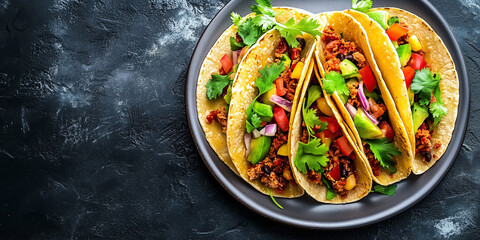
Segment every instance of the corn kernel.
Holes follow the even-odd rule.
[[[410,35],[408,39],[406,40],[410,43],[412,51],[418,51],[422,49],[422,47],[421,43],[420,43],[418,38],[414,35]]]

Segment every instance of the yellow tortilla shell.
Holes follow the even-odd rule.
[[[249,181],[247,171],[250,164],[246,157],[246,149],[244,141],[244,136],[246,133],[246,110],[256,96],[258,91],[255,86],[255,80],[260,77],[259,70],[268,65],[274,63],[275,55],[275,51],[281,40],[281,36],[277,30],[271,30],[265,34],[249,52],[240,67],[232,88],[232,97],[228,119],[227,136],[227,144],[230,155],[241,177],[255,188],[264,194],[268,194],[267,189],[259,180]],[[272,196],[290,198],[301,196],[304,192],[301,187],[289,184],[282,194],[279,194],[275,191],[271,191]],[[301,58],[305,58],[306,64],[310,61],[315,40],[311,35],[304,35],[306,43],[305,47],[301,53]],[[307,67],[304,67],[296,89],[297,93],[300,91],[303,80],[306,74]],[[296,110],[296,103],[298,100],[298,93],[296,95],[292,107],[290,119],[290,125]]]
[[[340,126],[343,134],[347,138],[350,145],[352,146],[357,157],[354,159],[354,164],[357,176],[356,185],[353,189],[349,190],[347,196],[344,198],[337,194],[337,196],[331,200],[327,200],[327,188],[324,183],[316,184],[310,182],[307,177],[296,168],[294,162],[302,132],[302,123],[303,119],[302,114],[302,107],[305,100],[307,91],[313,74],[315,62],[312,58],[305,80],[303,82],[301,93],[295,114],[289,134],[288,144],[289,148],[289,159],[292,172],[298,184],[312,197],[319,202],[335,204],[343,204],[358,201],[370,192],[372,185],[372,179],[369,173],[368,168],[360,156],[358,148],[352,138],[352,136],[345,124],[342,117],[331,101],[330,96],[322,89],[328,105],[331,106],[332,111]]]
[[[383,99],[388,111],[391,126],[395,133],[394,142],[395,146],[401,151],[401,155],[395,157],[397,172],[391,176],[388,171],[380,168],[379,176],[374,176],[371,167],[368,168],[373,180],[379,184],[384,185],[389,185],[399,181],[408,177],[411,171],[413,155],[405,127],[396,108],[395,104],[383,80],[370,48],[365,30],[361,26],[359,22],[349,15],[342,12],[332,12],[328,13],[319,14],[319,18],[327,22],[327,25],[331,25],[338,34],[342,33],[345,39],[356,43],[358,47],[362,49],[366,59],[375,77]],[[370,166],[367,158],[363,150],[362,141],[354,125],[353,120],[341,100],[337,92],[333,92],[332,97],[337,107],[353,134],[360,152],[362,158],[368,166]],[[315,54],[319,66],[323,66],[325,62],[325,58],[323,54],[325,45],[322,41],[318,41]]]
[[[196,96],[197,102],[198,119],[203,129],[207,140],[220,159],[238,175],[238,172],[231,159],[228,152],[226,140],[226,136],[222,131],[221,127],[217,122],[207,123],[206,118],[211,111],[224,108],[227,105],[222,97],[212,100],[208,100],[206,93],[207,89],[205,86],[211,77],[211,74],[218,73],[221,66],[220,60],[226,53],[231,57],[232,53],[229,41],[230,37],[235,37],[237,32],[237,28],[235,25],[231,25],[219,38],[208,53],[201,67],[197,83],[197,92]],[[274,7],[273,9],[278,13],[283,12],[275,17],[280,22],[285,22],[292,17],[298,19],[309,14],[296,9],[281,7]],[[245,17],[251,17],[255,15],[253,12]]]
[[[440,84],[442,99],[448,111],[446,115],[434,129],[431,141],[432,143],[432,159],[429,163],[422,161],[422,156],[414,156],[412,170],[414,174],[421,174],[428,170],[445,152],[451,139],[454,128],[457,115],[459,96],[459,86],[458,77],[453,60],[445,45],[441,39],[429,25],[421,18],[407,11],[395,8],[377,8],[370,11],[380,10],[384,10],[388,12],[390,16],[397,16],[401,22],[405,22],[408,25],[410,33],[416,35],[422,46],[422,50],[425,51],[425,60],[430,66],[433,72],[438,71],[442,77]],[[382,71],[391,67],[391,62],[384,60],[386,54],[398,60],[397,53],[393,45],[384,31],[378,24],[363,14],[363,16],[358,18],[364,27],[370,22],[374,22],[371,33],[367,31],[370,43],[378,64]],[[384,75],[390,77],[384,79],[392,95],[398,97],[396,103],[411,139],[412,149],[415,152],[415,133],[412,118],[406,118],[411,111],[408,101],[408,96],[403,96],[403,92],[407,92],[404,83],[399,84],[399,80],[391,76],[404,75],[400,69],[392,69]],[[438,148],[433,147],[437,143],[442,145]],[[408,108],[404,107],[407,102]],[[383,50],[384,54],[380,54]]]

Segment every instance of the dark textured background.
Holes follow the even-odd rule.
[[[471,85],[472,102],[470,120],[464,144],[450,172],[432,193],[412,208],[386,221],[353,230],[337,232],[318,232],[293,228],[264,218],[241,205],[221,187],[207,169],[195,148],[186,122],[184,89],[189,60],[199,36],[213,17],[227,1],[119,0],[44,0],[40,1],[0,0],[0,238],[32,238],[79,239],[100,237],[113,238],[257,238],[328,237],[355,238],[361,236],[372,238],[435,238],[472,239],[479,236],[480,210],[480,169],[477,159],[480,155],[479,130],[480,90],[479,85],[480,65],[480,2],[473,0],[431,1],[447,20],[464,54]]]

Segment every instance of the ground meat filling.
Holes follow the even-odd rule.
[[[431,132],[429,131],[430,127],[428,123],[424,122],[419,128],[416,133],[415,137],[416,141],[416,154],[418,154],[422,156],[422,160],[426,162],[426,163],[430,162],[432,158],[431,149],[432,145],[431,140]]]
[[[292,176],[288,158],[287,156],[281,156],[277,155],[277,151],[282,145],[287,143],[288,132],[284,132],[277,127],[277,131],[272,140],[268,155],[265,159],[256,164],[251,164],[247,170],[247,174],[250,181],[260,179],[260,182],[265,186],[274,190],[281,195],[289,183],[294,186],[296,185],[295,181]],[[284,38],[282,38],[275,52],[275,62],[279,62],[285,53],[287,53],[292,61],[292,66],[300,61],[304,61],[304,59],[300,59],[300,54],[305,45],[305,42],[303,38],[296,38],[300,43],[297,48],[290,48]],[[286,91],[282,97],[284,97],[289,100],[293,101],[297,84],[298,84],[298,79],[291,79],[291,69],[285,68],[285,69],[277,80],[283,82],[283,86]],[[290,119],[290,113],[286,111],[287,118]],[[279,92],[277,91],[277,96]]]
[[[211,124],[214,121],[218,123],[219,123],[222,128],[222,132],[225,134],[226,134],[227,126],[227,122],[228,116],[225,108],[221,108],[223,109],[218,109],[210,112],[208,116],[206,117],[207,123]]]
[[[373,153],[370,148],[370,147],[367,143],[363,142],[363,146],[364,152],[368,160],[374,176],[379,176],[379,172],[381,165],[380,167],[380,162],[376,159],[375,158]]]

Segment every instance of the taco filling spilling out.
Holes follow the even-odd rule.
[[[374,176],[379,176],[379,171],[383,169],[389,174],[393,174],[397,172],[396,163],[392,156],[400,155],[400,152],[394,145],[393,139],[395,134],[391,126],[387,108],[384,103],[374,75],[362,51],[355,42],[349,41],[343,38],[342,34],[337,34],[331,26],[326,26],[323,31],[322,39],[326,46],[323,53],[326,61],[324,67],[326,74],[323,83],[325,90],[328,94],[332,94],[336,91],[353,120],[356,129],[362,141],[362,146],[371,168]]]
[[[346,136],[342,132],[341,128],[325,98],[322,94],[321,86],[312,83],[319,81],[314,78],[307,91],[307,92],[307,96],[301,109],[302,115],[301,136],[294,162],[295,166],[302,174],[306,175],[309,182],[315,184],[325,184],[327,190],[326,199],[331,200],[338,194],[344,199],[347,195],[349,190],[355,188],[358,179],[354,162],[356,155]]]
[[[275,52],[275,63],[266,66],[260,70],[261,77],[257,78],[255,84],[259,92],[257,96],[249,106],[246,112],[247,116],[245,142],[247,150],[246,155],[247,159],[250,163],[247,174],[250,181],[259,179],[263,185],[281,194],[289,184],[297,185],[293,178],[290,167],[288,157],[287,140],[289,128],[289,121],[296,89],[305,63],[305,59],[299,56],[305,46],[305,39],[297,37],[298,44],[297,47],[290,47],[283,37]]]

